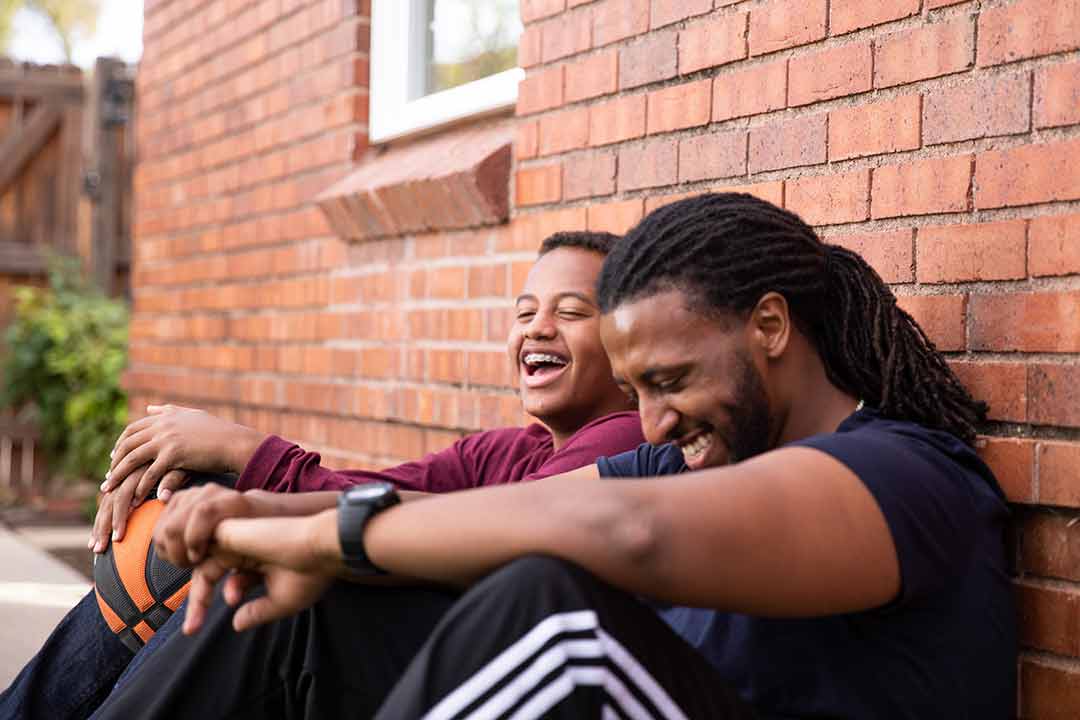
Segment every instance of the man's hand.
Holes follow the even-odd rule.
[[[225,576],[224,596],[227,603],[233,607],[239,606],[233,618],[233,627],[238,632],[253,628],[262,624],[290,616],[314,604],[333,580],[333,576],[299,572],[270,564],[256,563],[234,555],[219,553],[208,558],[194,569],[182,631],[190,636],[201,627],[213,597],[214,586]],[[243,602],[245,591],[260,580],[265,584],[265,594]],[[247,567],[227,575],[230,568]]]
[[[157,554],[177,566],[192,566],[204,561],[210,543],[219,524],[227,518],[248,518],[272,515],[276,512],[272,493],[256,490],[241,492],[211,483],[176,493],[158,520],[153,537]]]
[[[131,511],[145,499],[135,497],[137,487],[149,466],[143,465],[128,475],[122,483],[102,495],[90,538],[87,547],[97,553],[104,552],[110,540],[121,540],[126,530],[126,524]],[[180,470],[170,470],[162,477],[161,487],[179,488],[186,481],[186,474]]]
[[[133,484],[132,497],[140,502],[160,480],[163,484],[158,496],[165,502],[178,486],[165,482],[170,470],[182,469],[212,472],[241,472],[265,436],[251,428],[223,420],[200,410],[170,405],[148,406],[147,416],[128,425],[120,436],[112,453],[112,462],[101,489],[108,492],[121,485],[139,468],[146,466],[139,480]]]
[[[230,570],[237,570],[226,578],[225,599],[232,607],[242,602],[244,591],[260,579],[266,584],[266,595],[242,603],[234,616],[233,627],[239,631],[291,615],[313,604],[343,568],[336,528],[337,510],[328,510],[312,516],[226,520],[217,525],[210,554],[194,570],[183,631],[190,635],[200,627],[212,599],[214,586]]]

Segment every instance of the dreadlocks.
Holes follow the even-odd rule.
[[[607,255],[615,245],[620,238],[614,234],[606,232],[580,231],[565,231],[555,233],[547,237],[542,244],[537,256],[541,257],[554,250],[562,247],[579,248],[602,255]]]
[[[704,194],[665,206],[645,217],[607,256],[597,283],[601,313],[611,312],[616,306],[670,289],[681,289],[706,312],[748,313],[765,293],[773,290],[786,298],[796,326],[809,338],[821,357],[828,378],[835,386],[877,408],[884,417],[908,420],[951,433],[971,445],[986,414],[986,405],[973,399],[913,318],[897,305],[891,290],[859,255],[841,247],[822,243],[813,230],[796,215],[747,194]]]

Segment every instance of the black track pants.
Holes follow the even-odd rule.
[[[510,564],[472,589],[447,613],[377,714],[378,720],[435,719],[629,718],[742,720],[755,717],[752,711],[728,688],[712,666],[678,636],[651,609],[625,593],[604,584],[577,566],[547,557],[529,557]]]
[[[101,717],[280,718],[377,718],[381,720],[415,720],[419,718],[516,718],[655,718],[752,719],[754,713],[727,687],[713,668],[644,604],[569,563],[545,557],[527,557],[505,566],[461,596],[425,590],[376,590],[338,583],[310,610],[288,620],[238,635],[230,629],[231,612],[218,599],[205,628],[193,638],[172,638],[103,706]]]

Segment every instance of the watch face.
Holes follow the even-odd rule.
[[[376,498],[386,493],[386,489],[383,485],[379,484],[378,485],[362,486],[355,487],[349,490],[349,499],[352,500],[362,501]]]

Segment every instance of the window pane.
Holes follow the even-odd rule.
[[[517,0],[425,0],[428,22],[427,75],[423,94],[434,93],[486,77],[517,66],[517,43],[522,30]]]

